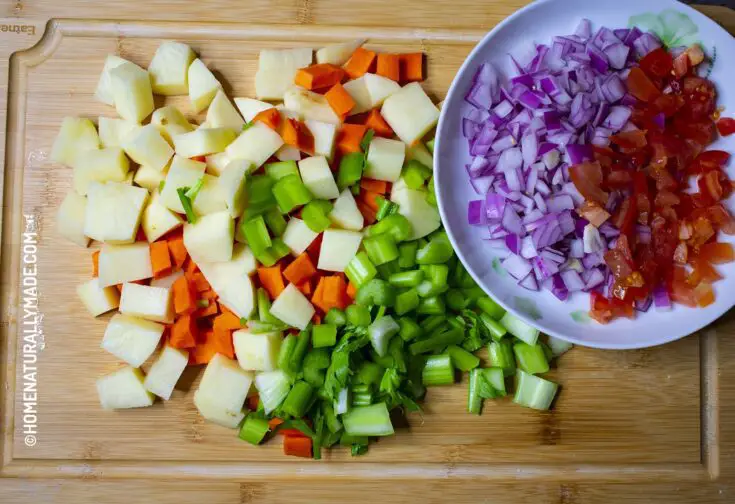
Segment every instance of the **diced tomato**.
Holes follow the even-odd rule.
[[[639,149],[645,147],[648,143],[646,136],[646,132],[643,130],[633,130],[619,133],[610,137],[611,141],[623,149]]]
[[[697,304],[700,307],[705,307],[710,305],[715,302],[715,297],[713,289],[710,283],[702,282],[695,288],[693,293]]]
[[[693,235],[688,241],[690,245],[697,247],[706,243],[715,235],[715,231],[710,220],[705,217],[698,217],[693,223]]]
[[[650,52],[640,60],[639,65],[642,70],[651,77],[662,79],[667,77],[671,74],[673,67],[673,59],[670,53],[665,48],[661,47]]]
[[[693,288],[688,285],[685,281],[674,279],[671,284],[670,292],[669,293],[673,301],[690,307],[696,307],[697,304]],[[680,270],[684,268],[676,268]]]
[[[717,204],[711,206],[706,209],[707,216],[712,224],[719,230],[729,235],[735,235],[735,221],[726,208],[721,204]]]
[[[712,150],[703,152],[697,156],[691,164],[687,168],[688,172],[693,174],[702,173],[713,170],[716,170],[724,166],[729,160],[730,154],[724,151],[716,150]]]
[[[717,129],[720,135],[724,136],[728,136],[735,133],[735,119],[729,118],[721,118],[716,124]]]
[[[651,102],[657,98],[661,94],[660,91],[643,70],[638,67],[633,67],[630,72],[627,79],[627,86],[630,93],[635,97],[644,102]]]
[[[735,259],[735,252],[732,245],[728,243],[716,242],[710,242],[712,243],[707,243],[701,246],[699,250],[699,257],[712,264],[721,264],[731,262]]]
[[[700,257],[698,257],[691,259],[692,271],[686,281],[693,287],[697,285],[702,281],[710,283],[714,282],[722,278],[718,271],[708,262]]]
[[[599,162],[586,162],[570,167],[570,176],[577,190],[588,200],[594,201],[602,205],[606,205],[609,194],[601,189],[601,185],[603,178],[602,169]]]
[[[709,204],[713,204],[728,196],[732,189],[729,179],[724,173],[719,170],[711,170],[700,176],[697,182],[699,190],[703,196],[708,198]]]
[[[680,78],[687,74],[689,70],[689,57],[685,52],[673,59],[673,70],[675,78]]]
[[[634,225],[636,221],[637,209],[636,205],[634,205],[631,197],[627,197],[620,205],[617,212],[614,217],[613,220],[614,225],[625,235],[629,235],[633,230]]]
[[[659,191],[655,198],[654,203],[655,207],[661,207],[674,206],[680,204],[680,198],[675,194],[667,190]]]

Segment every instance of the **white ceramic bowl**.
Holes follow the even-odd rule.
[[[735,39],[713,21],[691,8],[672,0],[622,0],[608,1],[572,0],[539,0],[518,11],[490,31],[470,54],[453,81],[443,106],[437,130],[435,153],[436,190],[439,208],[445,227],[459,257],[472,276],[485,291],[508,310],[550,335],[581,345],[601,348],[620,349],[648,347],[672,341],[697,331],[715,320],[735,305],[735,263],[716,267],[726,278],[715,283],[716,301],[708,307],[695,309],[677,305],[670,311],[656,311],[653,307],[646,313],[638,313],[636,320],[620,319],[603,326],[588,318],[589,294],[576,293],[566,302],[559,302],[549,291],[531,292],[517,285],[516,281],[493,264],[493,253],[478,235],[477,230],[467,224],[467,205],[470,200],[480,198],[471,187],[464,166],[470,159],[467,143],[461,133],[461,119],[471,107],[463,99],[481,62],[490,62],[503,74],[512,76],[508,54],[517,54],[532,43],[548,43],[553,36],[573,33],[582,17],[591,19],[594,31],[602,25],[612,28],[628,27],[631,17],[646,14],[649,22],[660,23],[658,27],[668,40],[699,41],[709,55],[717,54],[710,77],[718,87],[718,106],[725,106],[724,116],[735,116],[735,68],[727,62],[735,52]],[[709,147],[735,152],[735,134]],[[735,237],[720,236],[719,241],[735,242]],[[733,179],[734,160],[727,171]],[[732,212],[734,197],[727,202]]]

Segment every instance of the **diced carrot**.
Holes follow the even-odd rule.
[[[237,315],[229,309],[222,304],[220,304],[220,309],[222,314],[226,314],[235,316],[236,318],[237,316]]]
[[[354,300],[356,297],[357,293],[357,289],[355,285],[351,282],[347,285],[346,294],[350,299]]]
[[[418,53],[407,53],[399,55],[400,61],[400,65],[401,81],[404,82],[424,81],[423,62],[423,53]]]
[[[192,275],[192,280],[194,285],[197,292],[204,292],[212,289],[209,283],[201,272],[197,272]]]
[[[350,79],[355,79],[363,75],[369,71],[376,58],[376,53],[365,49],[359,46],[351,56],[350,58],[343,67]]]
[[[198,336],[198,328],[193,318],[189,315],[182,315],[176,319],[169,332],[169,344],[175,348],[193,348],[196,344]]]
[[[367,190],[361,190],[359,196],[360,200],[364,202],[369,208],[376,212],[377,212],[380,207],[378,198],[383,198],[383,195],[379,194],[379,193]]]
[[[341,82],[345,75],[345,71],[340,67],[327,63],[316,64],[303,68],[299,69],[293,82],[297,85],[310,90],[314,90],[328,88]]]
[[[166,241],[168,245],[171,257],[173,258],[174,264],[177,269],[182,268],[187,258],[188,253],[184,245],[183,238],[183,234],[177,234]]]
[[[262,267],[257,269],[258,278],[262,287],[266,289],[271,297],[271,299],[276,299],[278,296],[285,288],[280,266],[277,265],[269,268]]]
[[[338,150],[344,154],[346,153],[361,152],[360,143],[367,130],[367,127],[363,125],[351,124],[344,123],[338,131],[336,141]]]
[[[316,269],[313,264],[308,254],[304,252],[291,262],[291,263],[283,272],[283,276],[290,282],[298,285],[309,279],[316,273]]]
[[[213,328],[220,328],[230,330],[238,330],[242,328],[240,321],[238,317],[228,310],[226,313],[224,312],[213,320]]]
[[[325,277],[319,278],[316,288],[311,299],[312,304],[323,310],[322,306],[323,304],[323,298]]]
[[[174,306],[174,310],[176,314],[188,314],[194,312],[197,308],[196,299],[196,293],[185,276],[181,276],[172,284],[172,294]]]
[[[171,273],[172,267],[171,259],[167,242],[163,241],[157,241],[150,244],[150,254],[151,262],[154,278],[160,278]]]
[[[198,267],[191,258],[192,257],[188,257],[185,263],[184,268],[185,274],[191,277],[198,271]]]
[[[360,187],[365,190],[380,194],[385,194],[387,190],[387,182],[383,181],[366,178],[362,178],[360,181]]]
[[[93,277],[98,277],[99,275],[99,260],[100,250],[97,250],[92,253],[93,273]]]
[[[306,280],[300,284],[296,284],[296,286],[302,293],[303,294],[308,297],[312,294],[312,288],[311,281],[307,280]]]
[[[400,57],[396,54],[381,53],[377,55],[377,64],[376,73],[382,76],[397,82],[400,80]]]
[[[370,208],[367,204],[360,200],[359,199],[356,203],[359,210],[363,216],[365,220],[366,224],[373,224],[376,220],[376,212]]]
[[[339,117],[343,117],[351,110],[355,107],[356,103],[350,94],[346,91],[342,85],[338,82],[325,93],[325,98],[332,109]]]
[[[213,326],[213,344],[216,350],[216,352],[226,356],[231,359],[234,358],[234,352],[232,336],[232,330],[226,329],[220,326]]]
[[[274,429],[283,423],[284,423],[284,420],[276,417],[274,417],[268,421],[269,428],[272,430]]]
[[[382,116],[378,109],[373,109],[368,115],[365,122],[365,126],[369,129],[372,129],[376,135],[387,138],[391,138],[394,136],[394,132]]]
[[[209,362],[213,358],[217,351],[214,339],[214,333],[212,330],[208,330],[201,333],[201,339],[196,345],[190,353],[189,359],[189,363],[194,365],[205,364]]]
[[[283,451],[285,455],[288,455],[306,458],[313,458],[312,447],[312,442],[311,438],[303,436],[285,436],[283,443]]]
[[[194,318],[201,318],[208,317],[219,314],[219,306],[216,300],[210,300],[206,307],[198,308],[194,313]]]
[[[346,293],[347,285],[344,279],[341,275],[334,275],[326,278],[325,279],[324,289],[322,297],[323,305],[329,308],[323,311],[327,312],[331,308],[336,307],[343,310],[350,303]]]
[[[282,118],[280,112],[275,108],[271,108],[262,111],[257,114],[253,117],[252,122],[261,122],[270,128],[277,131],[281,124]]]
[[[256,392],[256,394],[251,395],[246,398],[246,404],[248,409],[252,411],[256,411],[258,407],[259,400],[259,396]]]
[[[310,131],[305,124],[295,119],[288,119],[283,121],[279,129],[279,133],[286,144],[295,147],[304,152],[309,153],[314,153],[314,138]]]

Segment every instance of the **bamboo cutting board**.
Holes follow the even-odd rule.
[[[98,347],[106,320],[91,320],[75,296],[74,287],[91,274],[90,252],[65,242],[55,231],[55,211],[71,183],[71,170],[48,162],[50,147],[64,115],[114,116],[114,110],[91,99],[106,53],[115,53],[146,67],[161,40],[174,39],[189,43],[222,80],[230,96],[253,96],[253,74],[260,48],[314,47],[362,36],[377,50],[426,52],[430,77],[425,86],[435,99],[442,99],[455,71],[485,31],[526,2],[340,2],[227,2],[212,0],[190,3],[167,1],[86,3],[71,1],[61,7],[50,1],[7,4],[6,13],[17,17],[0,19],[0,87],[0,102],[8,121],[0,127],[0,143],[4,156],[0,298],[2,302],[2,455],[0,502],[179,503],[359,502],[376,499],[399,502],[510,502],[601,503],[625,499],[630,502],[735,502],[735,318],[730,314],[702,333],[660,348],[626,352],[600,351],[578,348],[562,357],[552,377],[564,387],[553,412],[541,413],[519,408],[506,401],[488,402],[481,418],[465,414],[466,384],[429,390],[424,417],[412,415],[396,437],[379,441],[365,457],[352,458],[342,450],[331,451],[321,462],[282,457],[278,439],[258,449],[239,441],[234,432],[202,421],[192,403],[190,388],[197,385],[197,369],[188,371],[171,400],[140,411],[105,412],[99,409],[93,381],[119,364]],[[20,288],[31,260],[37,259],[38,313],[42,314],[43,348],[24,347],[22,303],[35,295]],[[23,363],[37,367],[37,412],[34,444],[24,429],[24,409],[31,400]],[[717,19],[732,27],[735,16],[728,10],[711,10]],[[172,100],[186,110],[185,99]],[[29,361],[35,350],[39,362]]]

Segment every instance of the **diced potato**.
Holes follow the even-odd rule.
[[[143,210],[148,197],[148,191],[143,188],[128,185],[121,182],[108,182],[103,184],[92,181],[89,188],[84,230],[85,235],[96,240],[113,244],[120,244],[131,243],[135,241]]]
[[[374,137],[370,143],[364,175],[369,178],[391,182],[395,182],[400,178],[403,164],[405,157],[405,145],[400,141],[378,137]]]
[[[304,221],[295,217],[291,217],[289,220],[282,238],[284,242],[295,256],[303,253],[319,234],[310,229],[304,222]]]
[[[166,41],[159,45],[148,68],[153,92],[157,94],[169,96],[178,95],[186,95],[188,91],[188,68],[196,56],[189,46],[180,42]]]
[[[213,400],[205,396],[197,390],[194,394],[193,399],[193,403],[201,415],[207,420],[227,428],[236,429],[245,417],[245,413],[241,411],[235,412],[231,412],[213,402]]]
[[[76,157],[81,152],[89,150],[97,150],[100,146],[100,140],[94,125],[91,120],[85,118],[69,117],[65,117],[62,122],[59,132],[54,142],[50,156],[52,161],[70,166],[74,165]]]
[[[151,117],[151,124],[155,125],[166,141],[173,147],[173,137],[182,134],[187,133],[196,129],[187,120],[181,111],[174,106],[170,105],[158,109],[154,111]]]
[[[163,137],[155,125],[150,124],[138,129],[134,134],[127,138],[123,145],[124,150],[132,160],[139,164],[144,165],[163,171],[174,153],[173,149]]]
[[[205,159],[207,167],[206,169],[208,173],[219,177],[231,161],[226,152],[219,152],[219,153],[207,155]]]
[[[243,407],[254,378],[253,374],[242,369],[237,362],[217,353],[210,361],[205,369],[196,394],[214,406],[222,409],[232,416],[240,413]]]
[[[151,192],[158,190],[161,184],[165,179],[167,170],[162,171],[143,165],[138,168],[134,175],[133,182],[138,185],[145,188]]]
[[[103,287],[112,286],[118,284],[151,278],[153,274],[150,256],[149,244],[144,242],[137,242],[129,245],[106,245],[102,247],[99,257],[99,285]]]
[[[288,325],[304,330],[311,320],[315,312],[314,308],[307,298],[292,284],[288,284],[288,286],[280,293],[271,306],[271,314]]]
[[[280,135],[261,122],[257,122],[241,133],[237,139],[228,146],[225,151],[231,160],[242,159],[252,162],[257,169],[264,164],[284,143]]]
[[[116,314],[110,320],[104,334],[101,347],[105,350],[134,367],[139,367],[150,357],[157,347],[164,330],[164,326],[158,323],[122,314]]]
[[[124,141],[141,126],[136,123],[122,119],[100,116],[98,119],[99,139],[103,148],[116,147],[122,147]]]
[[[172,162],[165,180],[163,191],[161,191],[161,202],[168,208],[179,213],[185,213],[177,191],[178,188],[194,186],[203,175],[207,164],[175,155]]]
[[[423,164],[428,168],[433,170],[433,156],[422,142],[418,142],[411,146],[406,146],[406,160],[415,160]]]
[[[101,406],[104,410],[135,408],[151,406],[154,401],[154,395],[147,391],[143,385],[145,377],[140,369],[137,369],[130,366],[126,366],[97,380],[96,386]]]
[[[84,227],[87,204],[87,198],[78,194],[73,190],[68,192],[59,208],[57,212],[57,230],[60,235],[78,245],[84,247],[88,247],[90,239],[84,233]]]
[[[124,283],[121,294],[119,310],[123,314],[140,318],[169,324],[173,322],[174,314],[171,293],[171,289],[141,285],[134,283]]]
[[[77,286],[76,291],[78,296],[90,314],[94,317],[105,313],[118,307],[120,300],[120,296],[116,287],[112,286],[104,287],[100,287],[98,278],[93,278],[90,280]]]
[[[126,62],[110,70],[111,87],[116,109],[119,115],[126,120],[141,123],[154,109],[153,97],[149,75],[147,71],[132,63]]]
[[[245,123],[241,116],[220,88],[217,92],[207,112],[206,121],[213,128],[230,128],[240,131]]]
[[[146,389],[165,400],[169,399],[177,382],[188,364],[189,354],[186,350],[178,349],[166,344],[151,367],[145,379],[143,384]]]
[[[298,69],[309,66],[312,62],[313,50],[309,48],[297,48],[295,49],[266,49],[260,51],[258,69],[255,76],[255,88],[257,98],[268,100],[280,100],[284,98],[284,93],[293,83]]]
[[[426,194],[421,191],[417,191],[406,187],[391,193],[391,201],[399,205],[398,213],[405,216],[412,225],[412,232],[410,240],[421,238],[429,234],[439,228],[441,224],[440,216],[436,208],[429,204],[426,200]]]
[[[366,112],[371,109],[371,100],[364,77],[364,76],[344,83],[343,86],[345,90],[352,98],[356,105],[349,111],[348,115],[353,115]]]
[[[289,145],[285,144],[278,149],[275,154],[276,158],[280,161],[287,161],[292,160],[297,161],[301,159],[301,151],[296,147]]]
[[[233,257],[231,261],[215,263],[199,263],[199,267],[205,277],[219,297],[218,302],[240,317],[249,318],[255,307],[255,290],[249,275],[255,271],[255,260],[250,250],[244,244],[236,244],[233,251]]]
[[[292,110],[287,109],[282,102],[275,107],[279,112],[281,116],[282,120],[289,119],[301,120],[303,118],[300,113]]]
[[[362,234],[358,232],[352,231],[332,229],[328,229],[323,233],[322,242],[318,264],[318,269],[328,271],[343,272],[349,263],[355,256],[360,246],[362,239]]]
[[[334,151],[337,128],[335,124],[312,120],[306,120],[305,123],[314,138],[314,151],[315,155],[320,155],[330,159],[332,158]]]
[[[316,156],[304,159],[298,162],[298,166],[303,183],[316,198],[325,199],[336,199],[339,195],[339,190],[335,181],[327,160],[324,156]]]
[[[334,65],[341,66],[348,61],[353,52],[365,43],[365,39],[359,39],[346,43],[334,44],[328,45],[316,51],[316,59],[317,63],[330,63]]]
[[[183,224],[183,220],[176,214],[162,204],[159,193],[154,191],[143,213],[141,224],[148,241],[152,243],[172,230],[177,228]]]
[[[184,243],[191,257],[195,263],[206,262],[219,262],[231,260],[232,256],[234,236],[234,222],[227,210],[202,216],[198,218],[195,224],[185,223],[184,228]]]
[[[368,111],[381,105],[391,95],[401,89],[400,85],[394,81],[385,77],[369,73],[351,81],[347,82],[344,86],[346,91],[352,96],[357,105],[349,112],[349,116]]]
[[[128,159],[121,148],[117,147],[113,147],[97,150],[91,150],[82,152],[77,155],[73,172],[73,184],[75,191],[81,195],[86,195],[90,182],[122,182],[126,180],[130,168]]]
[[[263,371],[271,371],[276,369],[276,364],[282,341],[282,334],[278,332],[255,334],[251,333],[246,329],[234,331],[232,335],[235,353],[239,364],[244,370]]]
[[[246,176],[249,172],[252,166],[247,160],[236,160],[229,163],[227,167],[219,178],[219,182],[220,191],[223,195],[231,216],[235,218],[239,217],[243,212],[247,202],[246,181]]]
[[[408,145],[412,145],[419,140],[436,125],[439,117],[439,110],[428,97],[419,83],[414,82],[407,85],[386,99],[381,110],[381,114],[386,121],[400,139]]]
[[[263,111],[274,107],[272,104],[251,98],[246,98],[238,97],[234,98],[234,102],[245,121],[250,122],[259,113]]]
[[[114,106],[114,99],[112,91],[110,73],[111,70],[125,63],[129,63],[129,61],[112,54],[108,54],[106,58],[98,83],[95,93],[94,98],[99,101],[108,105]]]
[[[152,279],[149,286],[154,287],[171,288],[176,280],[184,275],[184,271],[181,269],[179,269],[174,272],[168,275],[161,277]]]
[[[339,124],[343,121],[338,117],[327,101],[325,96],[296,86],[291,86],[284,92],[284,108],[292,111],[298,114],[299,118],[305,120],[313,120],[335,124]]]
[[[353,195],[350,189],[346,188],[340,193],[339,197],[335,200],[333,208],[328,216],[334,225],[347,230],[361,231],[364,225],[364,218],[358,208]]]
[[[204,215],[227,210],[226,193],[222,190],[222,186],[219,181],[219,178],[205,173],[202,177],[202,187],[193,202],[193,209],[196,215]]]
[[[195,59],[189,67],[188,72],[189,96],[193,113],[198,113],[208,107],[221,87],[220,83],[212,73],[200,59]]]
[[[232,128],[201,128],[194,131],[174,136],[173,141],[175,147],[176,153],[180,156],[188,158],[223,152],[237,137],[237,133]]]

